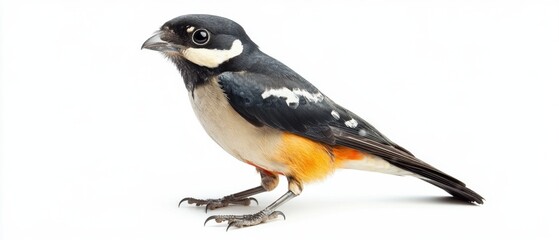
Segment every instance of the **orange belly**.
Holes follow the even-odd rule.
[[[282,142],[278,152],[274,160],[282,163],[289,169],[289,173],[283,173],[303,182],[308,182],[322,179],[334,171],[343,161],[350,160],[356,160],[364,158],[364,154],[357,150],[341,146],[330,146],[290,133],[284,133],[282,137]]]

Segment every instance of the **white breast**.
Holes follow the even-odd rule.
[[[280,172],[286,173],[286,167],[279,163],[273,162],[273,157],[281,139],[281,131],[266,127],[257,127],[249,123],[232,108],[222,90],[217,83],[216,79],[212,79],[209,83],[196,87],[191,98],[191,103],[195,113],[208,135],[224,149],[230,154],[242,161],[247,161],[269,171]]]

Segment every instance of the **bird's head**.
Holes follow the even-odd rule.
[[[242,27],[234,21],[223,17],[201,14],[191,14],[177,17],[167,22],[151,37],[143,43],[142,48],[158,51],[162,53],[176,64],[183,77],[188,88],[191,89],[198,82],[203,81],[204,77],[212,73],[235,70],[234,68],[240,64],[238,60],[243,58],[239,56],[248,54],[257,48],[256,44],[249,38]]]

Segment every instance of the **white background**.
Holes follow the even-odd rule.
[[[559,3],[555,1],[411,1],[279,1],[275,3],[232,1],[20,1],[2,1],[1,10],[1,169],[0,236],[5,239],[182,239],[226,237],[230,239],[285,239],[326,236],[377,239],[557,239],[558,190],[559,98]],[[426,161],[464,181],[488,200],[484,206],[472,206],[449,201],[445,192],[415,179],[346,170],[339,171],[324,181],[307,185],[302,195],[280,208],[288,218],[255,227],[225,231],[225,224],[201,224],[211,214],[256,212],[287,191],[284,178],[276,191],[259,195],[260,206],[236,207],[205,213],[202,208],[175,205],[184,196],[216,197],[258,185],[259,178],[254,169],[235,160],[224,152],[206,136],[192,113],[183,82],[174,66],[156,52],[140,49],[141,44],[167,20],[186,13],[210,13],[228,17],[240,23],[262,50],[291,66],[334,100],[367,119],[388,136]]]

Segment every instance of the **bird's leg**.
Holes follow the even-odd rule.
[[[232,226],[238,227],[253,226],[281,216],[285,219],[285,215],[281,212],[276,210],[279,206],[300,194],[302,190],[302,186],[300,182],[288,177],[289,185],[289,190],[277,200],[262,210],[254,214],[242,215],[217,215],[211,216],[207,218],[204,224],[211,220],[214,220],[219,223],[224,221],[228,222],[227,230]]]
[[[259,170],[261,177],[261,185],[250,189],[233,194],[225,196],[221,198],[217,199],[199,199],[187,197],[182,199],[179,203],[179,207],[185,201],[189,204],[194,204],[198,206],[206,205],[206,213],[208,209],[213,210],[218,208],[225,207],[231,204],[249,206],[251,201],[259,202],[251,196],[264,192],[273,190],[278,184],[279,180],[277,174],[270,173],[265,171]]]

